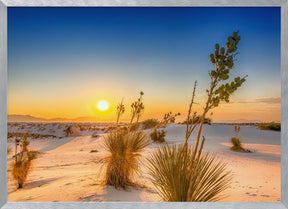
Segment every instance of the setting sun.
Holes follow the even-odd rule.
[[[103,100],[101,101],[97,104],[98,109],[102,111],[106,111],[109,107],[109,103],[106,101]]]

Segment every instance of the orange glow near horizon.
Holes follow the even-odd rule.
[[[8,115],[16,114],[17,115],[28,115],[48,119],[57,118],[74,119],[81,118],[81,120],[89,122],[91,120],[99,122],[115,122],[116,116],[116,107],[120,100],[115,97],[108,97],[106,94],[105,101],[97,98],[89,99],[78,99],[71,97],[62,98],[59,103],[48,100],[44,102],[39,100],[27,100],[20,105],[9,97],[8,108]],[[265,122],[281,120],[281,103],[270,103],[250,101],[244,102],[239,102],[235,101],[230,103],[221,103],[219,107],[212,109],[213,115],[207,115],[214,122],[221,122],[246,121],[261,121]],[[145,98],[149,96],[144,94],[144,105],[145,107],[142,119],[155,118],[161,120],[165,113],[170,112],[176,113],[180,112],[181,114],[176,121],[182,121],[186,119],[189,100],[185,98],[174,100],[173,102],[169,102],[164,98]],[[138,98],[133,97],[129,100],[124,100],[125,112],[121,118],[121,122],[125,122],[129,121],[131,115],[130,104]],[[192,111],[197,111],[198,115],[202,113],[204,101],[200,103],[195,104]]]

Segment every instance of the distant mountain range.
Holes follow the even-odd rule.
[[[72,119],[62,118],[56,118],[48,119],[37,117],[36,117],[29,115],[8,115],[8,122],[100,122],[94,117],[80,117]]]

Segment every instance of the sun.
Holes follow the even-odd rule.
[[[97,108],[101,111],[106,111],[109,107],[109,103],[107,101],[103,100],[99,102],[98,101]]]

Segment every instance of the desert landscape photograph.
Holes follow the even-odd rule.
[[[280,8],[276,7],[77,7],[8,7],[8,53],[7,132],[8,202],[281,202],[281,139]]]

